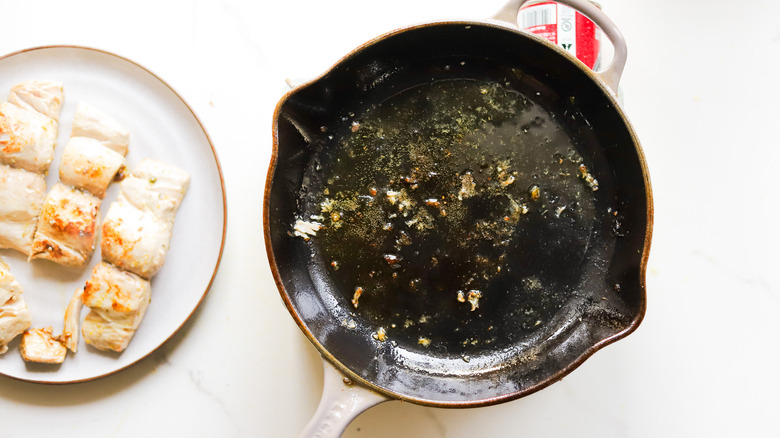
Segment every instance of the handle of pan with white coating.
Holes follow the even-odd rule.
[[[618,86],[624,69],[627,57],[627,49],[624,37],[617,27],[602,10],[588,0],[554,0],[571,7],[582,13],[592,20],[606,35],[614,47],[614,55],[608,66],[602,70],[594,72],[599,79],[607,85],[613,95],[617,95]],[[510,0],[502,9],[491,18],[518,27],[517,19],[520,9],[528,0]]]
[[[321,400],[313,417],[302,434],[300,438],[336,438],[340,437],[348,425],[361,413],[373,406],[389,400],[387,397],[350,381],[328,361],[323,358],[324,378],[324,386]]]

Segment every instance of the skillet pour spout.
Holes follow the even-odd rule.
[[[440,407],[473,407],[515,399],[542,389],[571,372],[598,349],[633,332],[642,320],[646,304],[644,279],[652,225],[652,200],[647,170],[638,140],[608,87],[581,63],[552,44],[497,22],[460,21],[425,24],[400,30],[371,41],[348,55],[321,77],[290,92],[277,105],[274,122],[274,151],[265,192],[264,227],[269,260],[282,297],[294,319],[325,359],[355,383],[391,398]]]

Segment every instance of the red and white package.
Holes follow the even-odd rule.
[[[601,44],[601,30],[587,17],[567,6],[551,1],[542,1],[524,5],[520,10],[518,17],[518,23],[522,29],[545,38],[561,47],[575,56],[587,66],[592,69],[597,68]]]

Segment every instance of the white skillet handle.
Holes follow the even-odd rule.
[[[347,384],[345,376],[328,361],[323,358],[324,378],[324,385],[322,397],[315,414],[300,437],[305,438],[339,438],[352,420],[367,409],[378,404],[389,400],[387,397],[356,384]]]
[[[607,85],[613,95],[617,95],[618,85],[625,66],[627,55],[627,49],[624,37],[617,27],[606,15],[603,11],[587,0],[554,0],[560,3],[567,5],[584,14],[600,27],[614,46],[614,55],[610,63],[605,69],[594,72],[599,79]],[[508,23],[514,27],[518,27],[517,17],[520,9],[528,0],[510,0],[502,9],[491,18]]]

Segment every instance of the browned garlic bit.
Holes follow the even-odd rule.
[[[379,329],[371,336],[376,340],[383,342],[386,340],[386,332],[384,328],[383,327],[379,327]]]
[[[504,221],[511,223],[517,223],[522,215],[528,214],[529,210],[528,206],[524,203],[519,203],[512,198],[511,196],[507,196],[509,200],[509,206],[510,214],[504,217]]]
[[[348,329],[353,330],[357,327],[357,323],[354,319],[350,318],[351,319],[344,319],[341,324],[342,326],[347,328]]]
[[[529,189],[528,191],[530,196],[533,201],[537,201],[540,199],[541,195],[541,190],[539,186],[537,185],[532,185]]]
[[[386,192],[387,198],[391,205],[397,205],[398,211],[400,213],[405,217],[409,216],[415,206],[414,202],[409,196],[405,189],[401,189],[400,191],[389,190]]]
[[[317,222],[313,222],[305,221],[298,219],[294,226],[294,235],[302,238],[307,241],[312,237],[322,228],[322,224]]]
[[[502,187],[506,187],[513,183],[516,179],[514,175],[509,171],[510,164],[509,160],[502,160],[497,163],[496,170],[498,174],[497,177],[499,182]]]
[[[588,169],[583,163],[578,166],[579,175],[585,182],[593,191],[597,191],[599,186],[597,181],[595,177],[590,173],[589,173]]]
[[[392,254],[385,254],[383,257],[387,264],[391,266],[395,265],[400,262],[400,258],[396,255]]]
[[[479,306],[479,300],[482,296],[481,292],[477,290],[471,290],[468,294],[467,300],[471,305],[471,311],[475,311]]]
[[[476,191],[475,189],[476,185],[473,176],[471,172],[467,172],[460,176],[461,182],[461,187],[458,193],[458,199],[461,200],[469,198],[475,195]]]
[[[358,308],[359,303],[359,299],[363,292],[363,288],[359,286],[355,288],[352,300],[351,301],[354,307]]]

